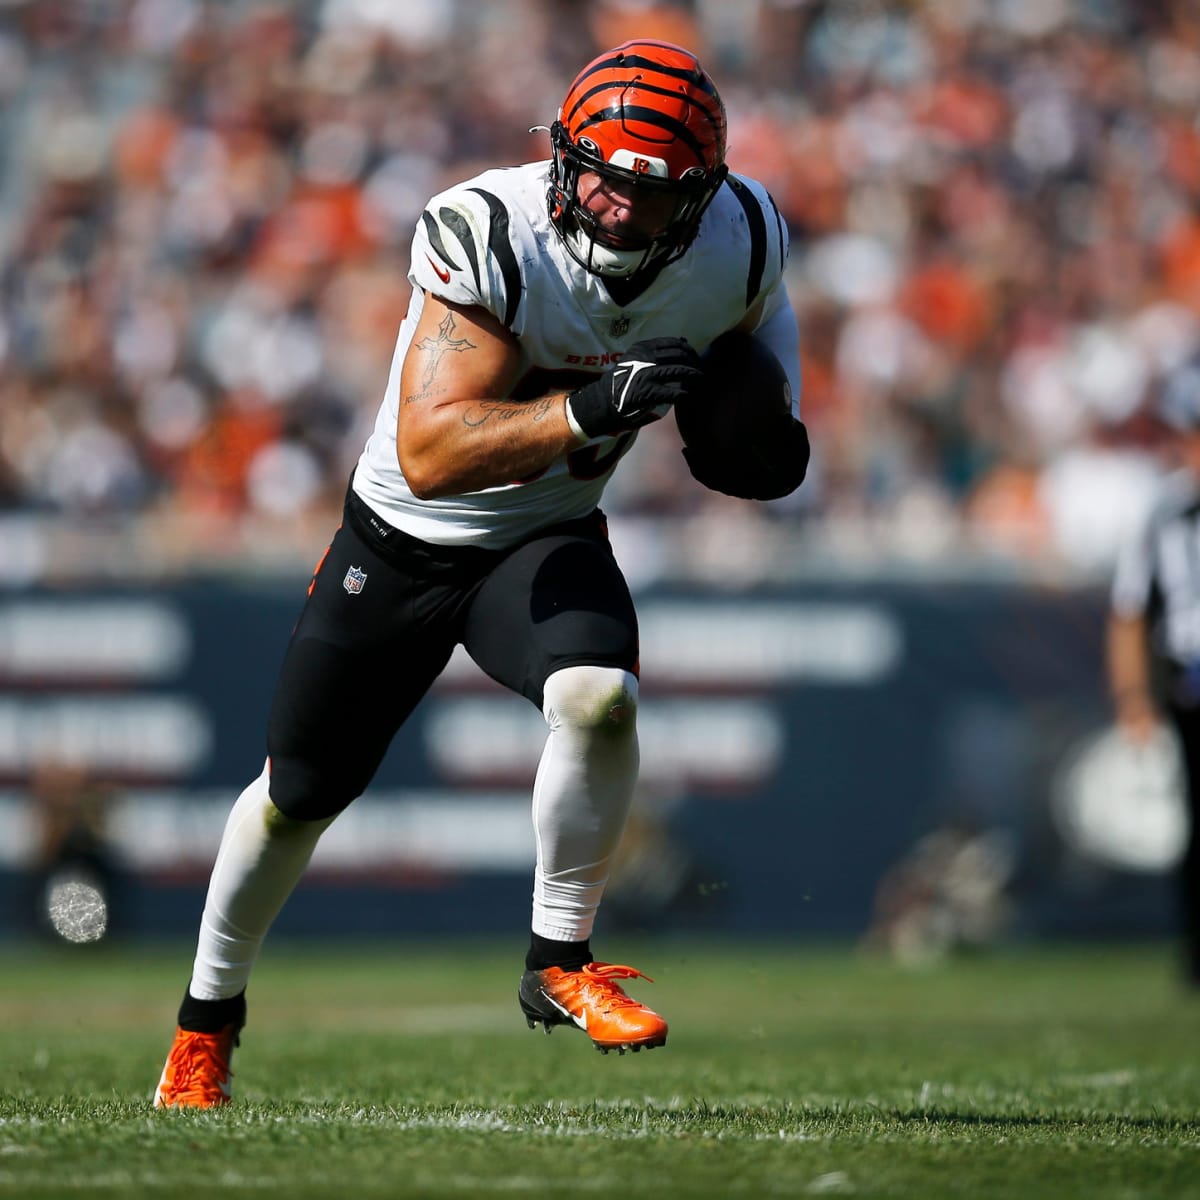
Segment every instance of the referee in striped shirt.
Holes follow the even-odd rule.
[[[1113,583],[1107,634],[1108,677],[1118,726],[1134,744],[1146,744],[1164,717],[1178,733],[1183,759],[1190,826],[1179,872],[1185,979],[1192,988],[1200,988],[1200,359],[1199,355],[1172,375],[1164,391],[1161,409],[1165,420],[1178,433],[1172,443],[1181,467],[1165,478],[1162,495],[1119,558]]]

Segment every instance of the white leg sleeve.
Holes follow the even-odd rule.
[[[333,820],[297,821],[284,816],[269,799],[269,772],[265,766],[262,774],[242,792],[229,815],[210,880],[189,991],[196,999],[213,1000],[229,998],[244,990],[264,936],[305,869],[320,836]]]
[[[580,666],[558,670],[545,682],[543,710],[550,733],[539,764],[533,792],[533,812],[537,857],[534,880],[532,930],[538,935],[556,940],[581,941],[589,937],[608,877],[609,862],[620,840],[637,779],[639,756],[636,728],[638,683],[634,674],[615,668]]]

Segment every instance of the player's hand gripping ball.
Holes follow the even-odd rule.
[[[791,389],[785,370],[773,352],[752,335],[734,331],[718,337],[701,357],[705,380],[704,395],[675,406],[676,423],[684,444],[683,454],[694,477],[710,489],[740,498],[767,500],[790,494],[804,479],[809,459],[809,445],[805,426],[791,415]]]

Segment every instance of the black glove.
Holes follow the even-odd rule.
[[[639,427],[661,418],[673,404],[697,395],[704,386],[704,376],[698,354],[684,338],[649,338],[636,343],[599,377],[569,394],[566,401],[568,414],[574,424],[588,438],[612,434]]]
[[[793,492],[804,481],[810,457],[810,446],[806,428],[802,421],[787,417],[787,424],[781,426],[771,438],[727,447],[685,447],[682,452],[694,478],[711,490],[739,498],[766,501],[780,498]]]

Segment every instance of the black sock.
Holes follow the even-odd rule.
[[[593,960],[588,939],[577,942],[552,940],[532,932],[530,947],[526,957],[526,970],[540,970],[554,965],[567,970],[577,970]]]
[[[244,991],[231,998],[213,1001],[197,999],[187,991],[179,1009],[178,1025],[185,1030],[206,1033],[219,1033],[232,1023],[239,1028],[245,1023],[246,1003]]]

